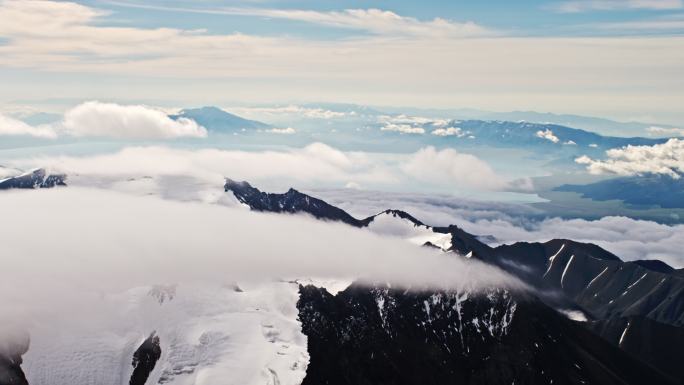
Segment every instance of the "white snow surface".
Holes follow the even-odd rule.
[[[133,352],[153,331],[159,336],[162,354],[147,382],[151,384],[194,385],[251,385],[300,384],[304,378],[309,359],[306,336],[302,334],[296,304],[298,297],[298,284],[294,282],[270,282],[257,284],[240,285],[241,293],[231,283],[222,287],[197,285],[181,286],[141,287],[115,295],[103,295],[101,299],[116,315],[116,319],[106,323],[94,322],[63,328],[56,334],[54,328],[37,328],[31,331],[31,345],[24,359],[23,367],[31,385],[69,385],[78,384],[127,385],[133,369],[132,362]]]
[[[391,212],[382,212],[374,217],[373,221],[368,225],[368,229],[373,232],[381,235],[392,236],[405,239],[411,243],[421,246],[427,242],[431,243],[445,251],[451,247],[451,235],[449,234],[435,232],[430,226],[422,225],[418,225]]]

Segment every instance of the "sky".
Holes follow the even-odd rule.
[[[0,0],[0,106],[4,109],[28,106],[58,112],[87,100],[145,104],[170,107],[305,102],[344,102],[370,105],[445,108],[475,108],[499,111],[526,110],[589,115],[679,125],[684,119],[684,4],[683,0],[469,1],[306,1],[270,0],[227,1],[210,0],[190,1],[86,0],[77,2]]]

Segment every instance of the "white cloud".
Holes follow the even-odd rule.
[[[426,147],[413,154],[409,160],[400,167],[405,173],[419,180],[437,184],[448,184],[479,189],[490,190],[504,189],[506,184],[502,177],[496,174],[492,168],[485,162],[473,155],[460,153],[452,149],[446,149],[438,151],[433,147]]]
[[[467,37],[492,35],[496,32],[472,22],[458,22],[438,17],[428,21],[422,21],[412,17],[401,16],[393,12],[374,8],[366,9],[348,9],[340,11],[325,11],[285,9],[243,8],[201,9],[149,6],[137,6],[143,8],[172,10],[179,11],[225,15],[253,16],[269,18],[275,18],[299,21],[340,28],[361,30],[380,35],[399,35],[418,36],[435,38],[442,37]]]
[[[16,119],[0,114],[0,136],[30,136],[38,138],[43,138],[54,139],[57,135],[51,127],[47,126],[42,126],[34,127]]]
[[[267,189],[276,189],[298,186],[343,187],[351,181],[367,188],[385,189],[400,186],[413,189],[422,182],[429,182],[432,187],[450,191],[507,190],[516,191],[529,190],[530,186],[528,179],[511,181],[495,172],[486,162],[473,155],[458,152],[452,149],[438,151],[432,147],[426,147],[412,154],[343,152],[322,143],[313,143],[303,148],[277,151],[235,151],[212,149],[188,150],[156,146],[136,147],[127,147],[115,153],[86,156],[45,156],[12,160],[8,165],[23,169],[42,167],[69,175],[71,184],[78,183],[84,185],[111,185],[115,182],[132,178],[149,182],[153,185],[160,182],[157,178],[188,177],[196,181],[186,183],[208,191],[222,186],[225,177],[253,182]]]
[[[12,225],[0,231],[0,243],[12,257],[3,262],[3,278],[0,282],[0,319],[19,318],[48,326],[58,316],[76,321],[93,310],[90,306],[123,290],[155,284],[209,284],[218,286],[233,282],[270,281],[274,279],[327,277],[341,279],[357,278],[394,283],[477,290],[490,287],[525,288],[523,284],[497,268],[386,238],[342,224],[321,222],[306,217],[263,214],[214,205],[167,201],[151,196],[137,197],[100,190],[71,187],[65,189],[5,192],[0,202],[0,212],[12,218]],[[45,215],[45,207],[50,207],[50,215]]]
[[[388,123],[381,127],[381,131],[387,131],[398,132],[404,134],[425,134],[425,129],[421,127],[417,127],[407,124],[402,124]]]
[[[637,10],[638,9],[661,10],[671,10],[684,8],[684,3],[680,0],[578,0],[576,1],[567,1],[553,5],[551,8],[559,12],[568,13],[574,13],[590,11]]]
[[[402,16],[390,11],[375,9],[350,9],[342,11],[324,12],[304,10],[273,10],[254,9],[250,10],[236,10],[240,14],[246,14],[303,21],[336,27],[365,30],[379,35],[405,35],[437,38],[442,37],[466,37],[490,35],[495,33],[473,22],[460,23],[441,18],[436,18],[430,21],[421,21],[415,18]]]
[[[107,179],[154,177],[160,176],[165,177],[185,176],[194,178],[211,186],[222,187],[225,177],[256,182],[266,182],[267,187],[278,181],[287,180],[289,184],[295,183],[343,185],[352,179],[360,183],[391,184],[398,183],[398,174],[385,163],[366,154],[353,152],[343,152],[321,143],[313,143],[303,148],[277,151],[231,151],[215,149],[187,150],[156,146],[136,147],[129,147],[111,154],[100,154],[86,157],[72,156],[40,157],[16,160],[12,163],[20,168],[45,167],[71,175],[79,176],[88,184],[88,180],[96,180],[100,177]]]
[[[563,143],[565,145],[576,145],[576,142],[572,141],[573,140],[569,140]]]
[[[548,140],[554,143],[558,143],[559,142],[559,138],[553,134],[555,133],[549,129],[545,129],[547,130],[541,131],[541,130],[536,132],[536,136],[540,138]]]
[[[651,146],[628,146],[605,151],[608,159],[604,160],[592,159],[587,156],[582,156],[576,159],[575,162],[587,165],[587,170],[592,174],[614,174],[626,176],[649,174],[658,174],[667,175],[678,180],[684,171],[684,140],[673,138],[664,143]]]
[[[80,137],[106,137],[124,139],[166,139],[182,137],[206,137],[207,131],[192,120],[185,118],[174,120],[168,117],[164,112],[140,105],[126,106],[110,103],[103,103],[92,101],[81,104],[66,112],[63,121],[59,124],[59,129],[69,135]]]
[[[431,132],[432,135],[441,136],[454,136],[461,137],[465,136],[465,134],[460,127],[448,127],[446,128],[440,128],[436,129]]]
[[[645,129],[649,135],[654,136],[684,136],[684,129],[678,128],[666,128],[655,126],[651,126]]]
[[[287,134],[285,135],[291,134],[295,134],[296,132],[296,130],[295,129],[291,127],[286,127],[288,128],[273,128],[267,131],[269,132],[279,134]]]

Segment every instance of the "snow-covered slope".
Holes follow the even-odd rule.
[[[371,231],[378,234],[403,238],[414,244],[421,246],[427,243],[431,244],[445,251],[451,249],[451,234],[437,232],[431,227],[420,222],[403,212],[395,210],[386,210],[368,219],[368,224],[367,228]]]
[[[66,327],[57,334],[51,326],[32,331],[31,347],[25,355],[23,368],[31,385],[66,385],[83,384],[116,385],[128,384],[133,370],[132,361],[134,352],[153,331],[160,338],[161,356],[146,382],[178,385],[253,384],[300,384],[305,375],[308,363],[307,340],[301,331],[296,304],[298,299],[298,284],[294,282],[272,282],[237,286],[232,284],[221,287],[195,286],[163,286],[138,288],[117,295],[102,297],[103,305],[115,319],[105,323],[84,323],[78,327]]]

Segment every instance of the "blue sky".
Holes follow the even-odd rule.
[[[168,106],[209,104],[315,102],[347,102],[365,104],[449,108],[476,108],[501,111],[525,110],[605,116],[622,120],[645,120],[675,124],[684,122],[681,106],[684,96],[684,7],[682,0],[462,1],[330,1],[106,0],[85,0],[78,2],[0,0],[0,81],[7,86],[0,89],[0,102],[5,105],[46,104],[44,100],[63,100],[65,104],[91,99],[139,102]]]
[[[683,34],[684,22],[672,27],[644,28],[616,27],[604,30],[610,24],[652,22],[665,21],[669,18],[684,18],[684,8],[679,1],[633,1],[631,6],[629,0],[610,1],[548,1],[530,0],[508,1],[503,0],[473,1],[454,0],[405,1],[226,1],[213,0],[189,1],[89,0],[82,3],[112,10],[117,13],[112,19],[112,25],[119,23],[134,23],[139,26],[156,27],[175,26],[188,29],[205,28],[214,33],[230,33],[236,31],[271,35],[283,33],[337,37],[357,35],[358,32],[318,26],[303,22],[260,17],[233,16],[224,14],[210,14],[229,8],[255,8],[330,12],[348,9],[368,9],[375,8],[394,12],[399,15],[425,20],[440,18],[459,21],[471,21],[508,34],[524,36],[563,36],[586,35]]]

